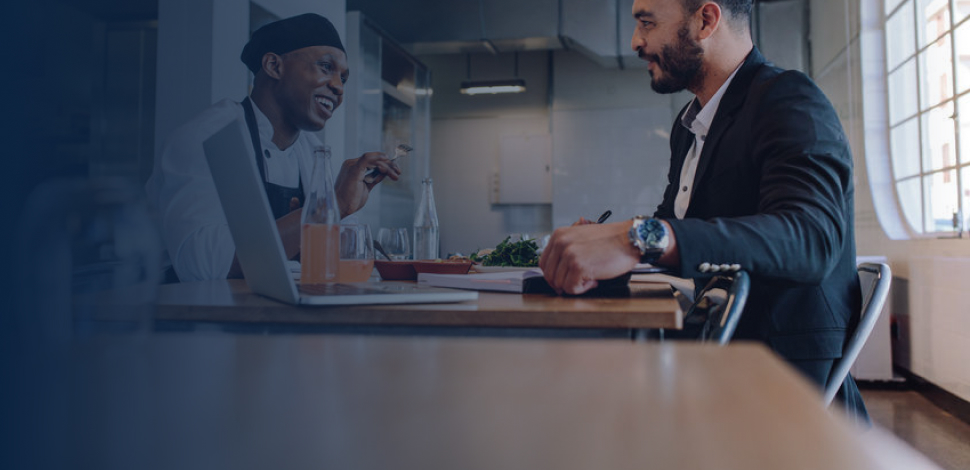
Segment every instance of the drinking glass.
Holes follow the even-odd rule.
[[[358,225],[340,225],[340,258],[338,272],[338,282],[363,282],[368,280],[371,276],[374,264],[374,250],[369,226],[365,224]]]
[[[379,228],[378,241],[393,261],[407,260],[410,256],[410,246],[407,228]]]

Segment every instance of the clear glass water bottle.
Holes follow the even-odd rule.
[[[413,225],[413,251],[415,260],[438,258],[439,248],[439,227],[434,198],[431,178],[427,178],[422,181],[422,195],[417,207]]]
[[[340,217],[330,165],[330,148],[326,146],[319,146],[314,149],[313,164],[310,181],[301,216],[301,284],[312,284],[337,281],[339,263]]]

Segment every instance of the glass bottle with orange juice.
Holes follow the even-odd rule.
[[[310,182],[301,217],[301,284],[313,284],[337,281],[339,261],[340,231],[340,215],[335,193],[332,175],[330,168],[330,148],[326,146],[317,146],[314,151]]]

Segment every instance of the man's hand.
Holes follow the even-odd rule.
[[[611,279],[630,271],[639,262],[639,251],[631,244],[627,235],[632,221],[623,221],[610,224],[586,224],[557,229],[552,235],[540,258],[539,266],[543,271],[545,279],[557,293],[581,294],[597,286],[597,280]]]
[[[361,209],[365,204],[372,188],[388,177],[397,182],[401,173],[400,169],[394,162],[390,161],[384,153],[378,152],[368,152],[358,158],[344,161],[338,174],[335,184],[335,188],[341,219]],[[375,168],[380,172],[374,179],[372,183],[366,183],[363,178],[367,172]]]

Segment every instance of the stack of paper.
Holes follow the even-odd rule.
[[[538,268],[523,269],[489,273],[473,274],[442,274],[422,273],[418,274],[418,283],[426,286],[491,291],[495,291],[519,293],[550,293],[554,292],[544,278],[542,270]],[[599,281],[599,286],[582,295],[597,296],[624,296],[629,295],[628,283],[630,279],[630,273],[613,279]]]
[[[492,291],[497,291],[523,293],[551,292],[551,289],[544,279],[540,268],[477,274],[444,274],[422,273],[418,274],[418,283],[426,286]]]

